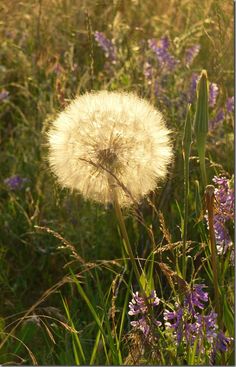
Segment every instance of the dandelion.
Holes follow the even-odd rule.
[[[169,135],[169,131],[165,126],[161,113],[144,100],[133,94],[101,91],[96,93],[90,93],[77,97],[57,118],[53,123],[48,134],[49,150],[49,162],[52,170],[56,175],[60,184],[64,187],[80,191],[85,197],[105,204],[113,201],[114,189],[120,206],[127,206],[140,199],[151,191],[155,189],[158,182],[165,177],[172,156],[172,152]]]

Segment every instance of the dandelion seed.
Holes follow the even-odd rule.
[[[130,205],[134,201],[138,201],[156,187],[159,180],[164,178],[167,172],[167,168],[172,156],[172,152],[169,135],[169,131],[165,126],[162,115],[147,102],[132,94],[102,91],[95,93],[89,93],[76,98],[58,117],[53,123],[48,134],[49,150],[49,162],[52,170],[56,175],[62,186],[78,190],[88,199],[92,199],[105,204],[113,201],[111,186],[111,181],[116,190],[116,194],[120,205],[125,206]]]

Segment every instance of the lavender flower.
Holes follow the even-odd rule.
[[[196,96],[196,93],[197,83],[200,77],[198,74],[194,73],[193,73],[191,77],[190,85],[188,95],[188,101],[189,103],[193,103]]]
[[[219,91],[219,89],[216,83],[210,83],[209,86],[209,103],[210,107],[214,107]]]
[[[219,254],[224,254],[228,248],[232,246],[232,242],[227,228],[225,227],[226,222],[234,220],[234,189],[230,187],[230,181],[225,177],[219,177],[215,176],[213,179],[214,184],[218,186],[215,190],[214,194],[215,194],[216,203],[215,204],[217,208],[216,212],[214,216],[214,226],[217,248]]]
[[[156,290],[153,290],[148,298],[147,296],[145,301],[144,297],[140,296],[138,292],[134,293],[131,302],[129,302],[129,310],[128,314],[132,316],[138,315],[142,317],[140,319],[135,321],[131,321],[131,325],[135,328],[141,331],[145,336],[146,337],[148,336],[150,332],[151,326],[160,326],[161,324],[162,323],[156,320],[149,314],[150,309],[157,306],[158,305],[160,300],[159,299],[156,294]]]
[[[105,53],[106,58],[107,58],[113,63],[115,63],[116,59],[116,50],[114,45],[112,41],[107,38],[104,33],[96,31],[94,35],[95,39],[99,45],[103,50]]]
[[[164,311],[164,315],[165,325],[166,329],[172,329],[174,330],[174,334],[176,337],[178,346],[181,342],[183,337],[183,322],[184,324],[183,317],[184,309],[178,306],[176,303],[177,309],[176,311],[171,312],[167,310]],[[170,320],[175,322],[171,323],[169,322]]]
[[[158,62],[159,62],[161,67],[169,71],[173,71],[178,63],[180,62],[172,56],[168,51],[169,47],[169,40],[167,36],[164,37],[163,36],[159,42],[158,41],[154,39],[149,39],[148,42],[149,47],[153,50],[156,55]]]
[[[233,97],[229,97],[226,102],[226,110],[228,114],[232,113],[234,110],[234,95]]]
[[[197,44],[195,45],[194,45],[186,50],[185,53],[184,60],[187,67],[189,67],[193,62],[195,58],[198,54],[200,50],[200,46],[201,45]]]
[[[195,307],[197,307],[201,309],[204,309],[204,304],[200,303],[203,302],[207,302],[208,300],[208,293],[203,291],[204,290],[202,289],[207,287],[203,284],[196,284],[192,287],[194,288],[188,292],[187,293],[185,297],[184,304],[184,306],[188,307],[190,313],[194,314],[195,312]]]
[[[182,343],[188,348],[192,346],[197,339],[197,352],[205,355],[209,355],[210,360],[213,360],[218,350],[219,351],[224,352],[227,350],[229,342],[233,339],[225,336],[225,334],[218,328],[217,321],[217,314],[212,311],[207,315],[201,314],[194,308],[197,307],[203,310],[204,306],[200,301],[206,302],[208,299],[208,293],[203,291],[206,286],[203,284],[196,284],[191,291],[186,294],[182,306],[178,303],[175,303],[175,311],[164,310],[164,317],[166,331],[172,332],[178,346]]]
[[[0,101],[4,101],[4,100],[8,99],[10,93],[8,93],[10,92],[4,89],[0,92]]]
[[[215,117],[209,121],[209,127],[211,130],[215,128],[216,125],[223,121],[224,121],[225,117],[225,113],[224,113],[223,109],[220,109],[217,113]]]
[[[4,180],[4,182],[8,187],[11,190],[18,190],[22,189],[24,185],[28,180],[27,178],[21,178],[20,176],[16,175],[11,177],[10,177]]]

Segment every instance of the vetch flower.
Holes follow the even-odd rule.
[[[195,45],[194,45],[186,50],[185,53],[184,60],[187,67],[189,67],[193,62],[195,58],[198,54],[200,50],[200,46],[201,45],[197,44]]]
[[[94,34],[95,39],[99,45],[103,50],[105,53],[106,58],[110,59],[112,63],[115,63],[116,57],[116,50],[114,45],[112,41],[107,38],[104,33],[96,31]]]
[[[207,287],[203,284],[195,284],[194,286],[193,284],[193,289],[186,293],[184,303],[185,306],[187,306],[190,312],[193,313],[195,312],[195,307],[197,307],[201,309],[204,309],[204,304],[201,303],[203,302],[207,302],[208,300],[208,293],[203,291],[204,290],[202,289]]]
[[[224,121],[225,117],[225,113],[224,113],[223,109],[220,109],[217,113],[215,117],[209,121],[209,127],[211,130],[215,128],[217,124],[218,124],[223,121]]]
[[[138,201],[156,187],[159,180],[164,178],[167,172],[167,168],[172,156],[172,152],[169,135],[169,131],[166,127],[161,113],[146,101],[133,94],[114,92],[101,91],[96,93],[88,93],[75,99],[57,118],[53,123],[48,134],[49,152],[49,162],[52,170],[56,175],[62,186],[78,190],[88,199],[92,199],[105,204],[113,201],[112,191],[115,189],[120,206],[126,206]]]
[[[216,239],[217,246],[217,250],[219,254],[224,254],[228,248],[228,247],[232,247],[232,241],[230,237],[229,232],[225,224],[229,222],[234,220],[234,189],[230,187],[230,181],[225,177],[220,177],[214,176],[213,181],[217,186],[214,193],[216,201],[215,206],[216,204],[216,212],[214,215],[214,227]]]
[[[177,65],[179,62],[179,60],[175,59],[174,56],[169,53],[169,40],[167,36],[161,38],[159,42],[157,40],[153,39],[148,40],[148,44],[149,46],[154,52],[161,67],[166,69],[166,70],[170,71],[174,70]]]
[[[132,321],[129,323],[135,328],[141,331],[145,336],[146,337],[149,335],[151,327],[156,326],[158,327],[161,326],[161,322],[155,319],[151,313],[154,307],[158,306],[160,301],[156,294],[156,290],[152,290],[149,296],[148,295],[145,300],[143,296],[139,296],[138,292],[134,293],[131,302],[129,302],[129,309],[130,309],[128,313],[130,316],[134,316],[138,315],[142,317],[138,320]]]
[[[28,180],[27,178],[23,178],[18,175],[14,175],[16,176],[12,176],[4,180],[4,182],[8,187],[11,190],[20,190],[22,189],[24,185]]]
[[[209,103],[210,107],[214,107],[219,91],[219,89],[216,83],[210,83],[209,86]]]
[[[234,110],[234,95],[233,97],[229,97],[226,102],[226,110],[228,114],[232,113]]]

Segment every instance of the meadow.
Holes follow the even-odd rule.
[[[34,0],[13,1],[2,0],[0,6],[0,139],[1,143],[0,200],[0,276],[1,292],[0,315],[0,365],[234,365],[234,118],[233,1],[211,0]],[[76,96],[103,90],[137,95],[161,112],[170,135],[172,154],[166,173],[155,188],[136,202],[123,207],[117,202],[102,202],[90,199],[77,190],[62,187],[49,165],[49,150],[47,134],[56,118]],[[156,157],[144,167],[162,164]],[[151,140],[154,130],[148,125]]]

